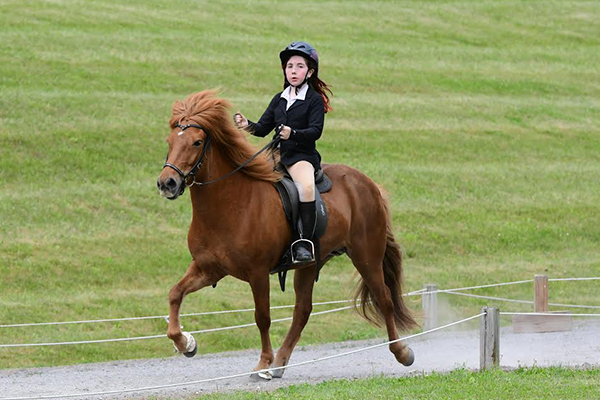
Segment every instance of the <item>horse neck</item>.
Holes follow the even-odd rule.
[[[250,195],[252,191],[256,189],[254,184],[258,182],[240,171],[234,173],[215,183],[204,186],[195,185],[190,188],[191,196],[194,213],[204,211],[213,212],[217,209],[221,209],[225,202],[235,199],[242,199]],[[225,155],[218,145],[213,145],[205,163],[198,175],[197,181],[204,182],[208,182],[222,177],[228,174],[235,168],[233,164]]]

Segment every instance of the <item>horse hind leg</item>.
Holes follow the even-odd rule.
[[[182,302],[185,296],[198,290],[206,286],[215,284],[226,275],[225,274],[214,270],[202,269],[198,266],[196,262],[192,261],[187,271],[181,280],[170,289],[169,298],[170,308],[167,335],[173,342],[176,349],[188,357],[192,357],[196,354],[197,346],[192,335],[186,332],[182,332],[180,322],[180,318],[179,314]]]
[[[406,366],[412,365],[414,361],[414,352],[399,341],[397,326],[406,329],[413,326],[414,322],[403,302],[401,290],[401,258],[398,245],[388,237],[385,249],[381,252],[380,246],[365,240],[352,247],[349,253],[353,263],[362,277],[362,281],[357,292],[357,298],[360,297],[363,316],[377,325],[381,319],[387,329],[389,340],[395,342],[390,344],[389,349],[394,355],[398,362]]]

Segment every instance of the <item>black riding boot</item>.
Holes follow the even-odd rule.
[[[312,240],[315,229],[316,215],[316,207],[315,200],[311,202],[300,202],[300,215],[302,223],[302,239]],[[306,242],[302,241],[297,244],[294,249],[294,258],[296,262],[309,262],[314,261],[315,257],[313,253],[313,246]]]

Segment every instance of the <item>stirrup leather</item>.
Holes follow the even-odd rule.
[[[290,247],[291,256],[292,260],[292,264],[306,263],[315,261],[315,248],[314,243],[310,240],[301,238],[293,242]],[[295,254],[294,249],[297,243],[299,243],[300,242],[307,242],[310,246],[312,259],[304,261],[299,261],[295,259]]]

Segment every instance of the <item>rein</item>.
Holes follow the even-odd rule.
[[[176,171],[184,181],[185,186],[190,187],[194,185],[203,186],[209,185],[220,181],[232,175],[247,165],[263,152],[272,146],[275,146],[280,140],[280,136],[276,135],[271,141],[256,153],[243,163],[228,173],[218,178],[209,181],[201,182],[197,182],[195,175],[201,167],[204,161],[206,155],[210,147],[211,141],[211,136],[202,126],[195,124],[190,124],[183,126],[178,123],[177,127],[181,128],[182,132],[189,127],[193,127],[204,130],[207,138],[200,156],[193,168],[185,175],[182,170],[173,164],[165,162],[162,168],[168,167]],[[188,176],[194,177],[192,181],[188,186],[187,181]],[[184,186],[183,185],[179,195],[183,194]]]

